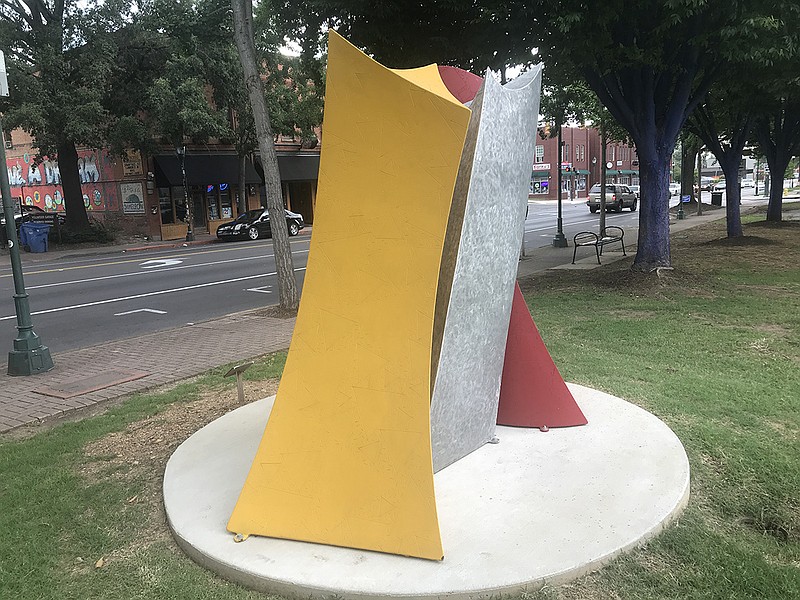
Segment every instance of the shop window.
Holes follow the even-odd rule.
[[[543,162],[544,152],[544,146],[542,145],[536,145],[535,148],[535,163],[539,163]]]
[[[220,218],[219,206],[217,200],[216,189],[216,185],[206,185],[206,202],[208,213],[208,220],[215,220]]]
[[[221,210],[221,218],[224,219],[233,218],[233,213],[232,202],[229,185],[226,182],[219,185],[219,202]]]
[[[184,191],[182,187],[175,187],[171,188],[158,188],[159,204],[162,224],[173,224],[183,222],[186,217],[186,213]]]
[[[549,188],[549,182],[547,178],[539,178],[535,177],[531,179],[529,194],[532,195],[544,195],[548,194]]]
[[[185,221],[187,213],[186,204],[186,192],[183,187],[178,186],[170,188],[174,210],[174,222],[176,223]]]

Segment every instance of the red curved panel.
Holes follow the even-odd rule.
[[[587,424],[587,420],[578,406],[555,365],[536,327],[525,302],[518,284],[516,284],[513,300],[500,393],[497,423],[503,425],[526,427],[567,427]]]
[[[462,103],[466,103],[472,101],[483,82],[483,78],[470,72],[455,67],[447,66],[438,66],[439,73],[443,82],[449,91]]]

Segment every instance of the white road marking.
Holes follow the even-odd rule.
[[[169,289],[98,301],[32,312],[31,315],[37,315],[53,313],[107,304],[142,298],[214,286],[272,276],[276,275],[276,272],[256,275],[200,284]],[[18,318],[15,315],[0,317],[0,321],[14,319]],[[305,267],[293,269],[295,272],[304,271]]]
[[[150,275],[153,272],[147,271],[136,271],[134,272],[97,277],[38,285],[36,286],[25,286],[28,290],[86,283],[134,276]],[[260,260],[266,258],[274,257],[274,255],[265,255],[232,259],[165,268],[157,271],[159,273],[176,270],[195,268],[251,260]],[[301,250],[292,252],[295,254],[308,253],[308,250]]]
[[[155,259],[146,261],[140,264],[141,267],[145,269],[149,269],[161,267],[169,267],[177,265],[182,263],[183,261],[179,259]]]
[[[38,270],[27,272],[25,276],[54,272],[102,267],[124,264],[140,263],[142,258],[135,258],[109,261],[108,258],[96,259],[90,259],[85,257],[77,260],[66,260],[66,256],[64,260],[59,259],[57,264],[61,265],[75,263],[83,263],[65,267],[60,266],[55,268],[42,268]],[[229,247],[225,248],[221,248],[207,249],[199,251],[182,251],[179,255],[183,258],[191,256],[198,256],[226,252],[247,250],[250,247],[259,247],[270,246],[266,242],[265,244],[251,245],[247,247],[233,244]],[[310,239],[302,239],[298,240],[293,238],[289,243],[293,247],[310,243]],[[10,268],[0,268],[0,272],[8,272],[0,275],[0,278],[7,277],[11,277]]]
[[[271,294],[272,292],[270,288],[273,286],[260,286],[262,287],[250,288],[245,289],[245,291],[264,293]]]
[[[122,316],[142,312],[147,312],[157,314],[167,314],[166,311],[163,311],[155,309],[143,308],[144,309],[139,309],[128,311],[118,313],[114,313],[114,316]]]

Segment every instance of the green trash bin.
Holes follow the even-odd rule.
[[[26,222],[21,224],[20,229],[20,243],[23,247],[27,246],[31,252],[39,253],[48,251],[48,241],[50,225],[45,223],[38,223]]]

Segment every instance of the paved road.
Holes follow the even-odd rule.
[[[239,242],[69,259],[32,261],[29,256],[25,256],[24,273],[36,333],[54,353],[217,318],[232,313],[277,303],[275,267],[271,240],[257,242]],[[13,300],[13,283],[10,266],[4,265],[0,270],[0,339],[13,340],[16,336],[16,321]],[[310,242],[308,235],[292,239],[294,265],[301,286]]]
[[[557,230],[557,203],[553,201],[539,201],[531,199],[529,203],[528,217],[525,228],[525,242],[527,248],[536,248],[551,244]],[[564,235],[570,243],[574,235],[580,231],[598,231],[600,215],[590,213],[583,199],[571,201],[564,199],[562,203],[562,218]],[[633,212],[626,210],[620,213],[606,212],[606,224],[623,227],[626,231],[626,239],[634,240],[638,229],[639,211]],[[754,199],[752,188],[744,188],[742,192],[742,205],[747,206],[765,202],[764,198]],[[702,201],[706,204],[710,204],[711,200],[710,192],[703,192]],[[673,195],[670,202],[671,207],[677,205],[678,197]]]

